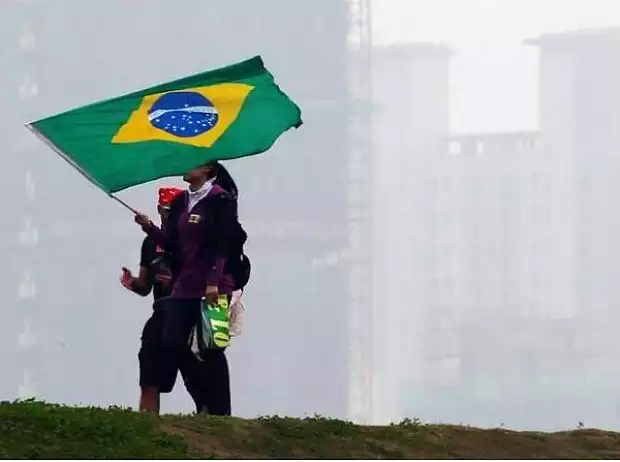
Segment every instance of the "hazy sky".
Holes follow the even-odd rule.
[[[521,45],[524,39],[546,33],[582,28],[620,26],[620,0],[375,0],[373,4],[374,43],[385,44],[412,41],[430,41],[446,43],[456,50],[452,68],[452,129],[457,132],[532,129],[537,128],[537,49]]]

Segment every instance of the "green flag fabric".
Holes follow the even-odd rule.
[[[31,123],[31,127],[89,179],[110,194],[138,184],[169,176],[180,175],[194,167],[213,161],[233,159],[261,153],[269,149],[282,133],[293,127],[297,128],[302,124],[300,108],[279,88],[259,56],[243,62],[160,85],[123,96],[82,107]]]

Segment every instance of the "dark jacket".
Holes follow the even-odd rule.
[[[171,270],[174,282],[172,296],[183,298],[197,298],[203,296],[207,285],[219,286],[220,293],[231,293],[234,285],[232,278],[227,271],[228,256],[230,255],[231,237],[233,227],[236,222],[237,206],[234,197],[215,184],[208,195],[196,204],[191,211],[187,212],[188,195],[186,193],[176,198],[171,205],[168,218],[162,230],[155,227],[150,227],[144,231],[172,255]]]

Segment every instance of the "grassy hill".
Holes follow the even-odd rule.
[[[34,402],[0,403],[0,458],[87,459],[256,458],[363,458],[492,458],[496,459],[567,458],[620,458],[620,434],[585,429],[553,434],[512,432],[504,430],[481,430],[467,427],[424,425],[414,421],[387,427],[363,427],[340,421],[318,418],[301,420],[275,417],[251,420],[211,418],[203,416],[150,416],[122,409],[72,408]]]

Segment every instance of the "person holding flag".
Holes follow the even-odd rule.
[[[141,347],[138,355],[139,359],[139,380],[141,392],[139,406],[141,411],[153,412],[158,413],[160,408],[160,393],[169,393],[173,387],[162,388],[159,380],[162,356],[161,334],[163,327],[163,310],[155,309],[152,314],[145,324],[141,338]],[[152,291],[155,303],[163,297],[169,296],[172,288],[172,276],[170,268],[170,255],[155,243],[153,239],[147,236],[143,241],[141,249],[140,268],[138,276],[134,277],[129,269],[123,267],[120,282],[127,289],[146,298]],[[181,373],[186,387],[196,406],[196,411],[200,412],[204,405],[200,402],[199,383],[195,383],[199,375],[198,369],[199,365],[197,360],[190,370],[182,369]],[[161,218],[162,227],[164,228],[172,200],[185,191],[178,188],[159,188],[158,212]],[[153,304],[155,308],[159,305]]]
[[[239,284],[233,275],[239,273],[236,269],[236,258],[228,258],[239,252],[247,237],[238,223],[236,196],[217,184],[218,172],[226,170],[217,162],[211,162],[192,169],[182,177],[190,185],[187,191],[173,200],[165,226],[160,229],[145,215],[137,213],[135,219],[148,236],[172,255],[172,287],[171,296],[161,301],[164,314],[162,341],[165,359],[163,375],[172,381],[176,370],[190,364],[195,357],[187,342],[194,328],[200,325],[203,312],[203,301],[216,312],[225,312],[228,319],[231,296]],[[208,379],[205,386],[207,413],[217,415],[231,415],[229,367],[224,352],[230,341],[228,326],[223,330],[214,333],[215,343],[212,347],[201,349],[200,354],[204,367],[202,372]]]

